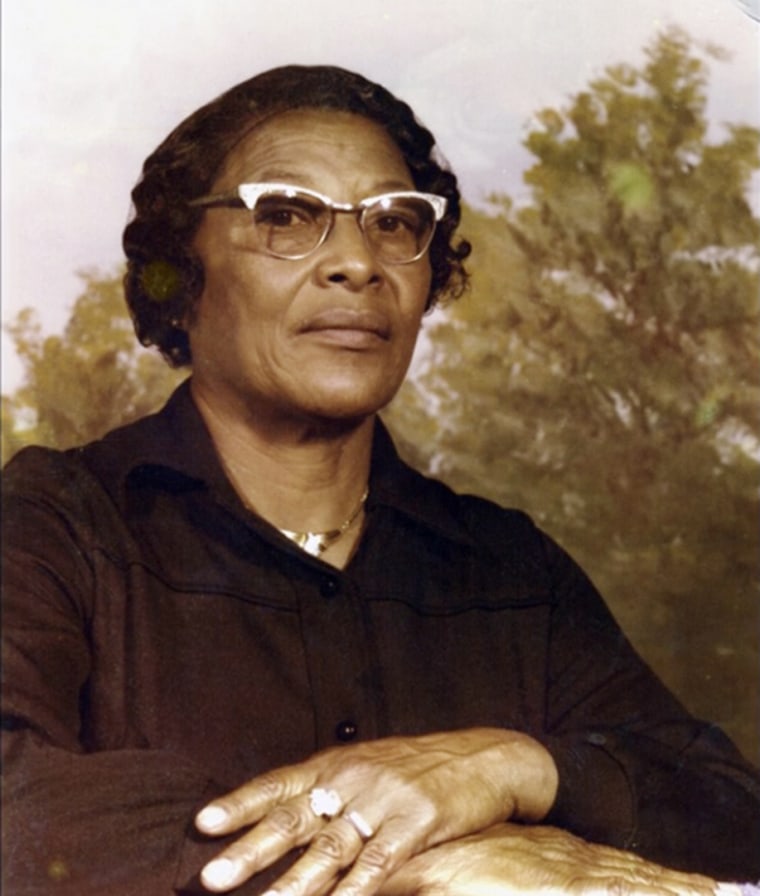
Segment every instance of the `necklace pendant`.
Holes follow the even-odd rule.
[[[360,514],[368,495],[368,489],[365,490],[359,502],[351,514],[338,529],[321,532],[305,532],[283,529],[279,529],[280,533],[289,539],[305,552],[315,557],[320,557],[325,551],[345,534]]]
[[[303,550],[313,556],[318,557],[325,551],[328,545],[321,533],[314,533],[308,532],[303,534],[303,542],[298,544]]]

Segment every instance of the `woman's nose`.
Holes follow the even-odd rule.
[[[320,277],[329,283],[341,283],[351,288],[359,289],[369,284],[379,282],[382,278],[381,268],[366,241],[356,216],[351,214],[336,214],[333,226],[325,241],[318,251],[320,255],[318,266]]]

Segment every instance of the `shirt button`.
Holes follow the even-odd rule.
[[[320,592],[323,597],[328,598],[335,596],[341,588],[337,579],[333,577],[329,577],[324,579],[320,587]]]
[[[358,727],[355,722],[348,720],[343,720],[336,725],[335,734],[337,739],[343,742],[348,742],[354,739],[358,733]]]

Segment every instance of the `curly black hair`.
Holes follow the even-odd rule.
[[[134,215],[122,234],[127,263],[125,294],[140,343],[157,346],[173,367],[191,363],[189,340],[181,322],[188,319],[203,289],[205,272],[192,244],[204,212],[188,202],[208,193],[229,153],[253,128],[277,114],[295,109],[326,109],[359,114],[382,125],[400,149],[418,190],[439,194],[448,200],[446,215],[438,225],[430,249],[432,276],[428,308],[442,297],[458,298],[466,288],[468,276],[463,263],[471,248],[465,240],[453,241],[461,210],[456,177],[437,159],[434,138],[416,119],[410,107],[381,86],[339,67],[290,65],[272,69],[235,86],[185,119],[144,162],[141,179],[132,192]]]

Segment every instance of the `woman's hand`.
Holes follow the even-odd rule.
[[[538,822],[549,810],[556,794],[557,774],[553,760],[542,746],[524,734],[496,729],[475,729],[407,738],[389,738],[329,749],[302,763],[267,773],[204,808],[195,821],[200,831],[209,835],[223,835],[256,825],[204,868],[201,879],[208,889],[219,892],[232,889],[294,848],[308,845],[305,853],[274,885],[267,896],[316,896],[331,891],[342,896],[369,896],[413,855],[440,843],[474,833],[508,818]],[[309,796],[315,788],[337,798],[339,805],[322,807]]]
[[[553,827],[499,824],[486,831],[435,847],[409,860],[381,889],[381,896],[539,896],[602,896],[608,894],[635,896],[720,896],[740,896],[738,888],[718,884],[709,878],[667,869],[628,852],[584,841],[562,830]]]

